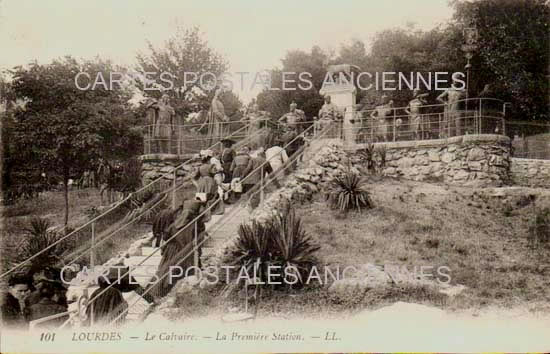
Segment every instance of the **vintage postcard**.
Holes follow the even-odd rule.
[[[462,0],[220,1],[170,0],[148,1],[0,0],[0,120],[1,132],[0,353],[441,352],[550,352],[550,2],[542,0]]]

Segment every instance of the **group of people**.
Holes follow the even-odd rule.
[[[59,277],[59,273],[55,270],[48,267],[36,272],[31,275],[16,274],[9,278],[7,286],[7,291],[2,297],[2,301],[0,306],[2,326],[11,329],[24,329],[28,328],[30,322],[49,316],[65,313],[67,309],[66,288]],[[59,325],[69,318],[61,316],[47,323],[46,326]]]
[[[155,298],[163,297],[170,291],[176,278],[173,274],[169,280],[166,275],[173,266],[186,270],[193,266],[201,267],[200,261],[201,255],[201,245],[206,235],[206,224],[210,219],[212,214],[217,215],[224,213],[225,205],[239,202],[243,195],[251,190],[254,186],[258,186],[263,178],[270,180],[276,187],[280,187],[277,174],[289,158],[280,140],[275,140],[267,149],[261,147],[252,152],[248,146],[244,146],[239,149],[234,148],[235,141],[228,139],[222,140],[223,148],[220,152],[209,150],[200,151],[200,164],[193,175],[193,182],[195,189],[176,210],[166,209],[157,216],[153,224],[154,243],[162,247],[162,258],[156,276],[159,281],[151,285],[147,291]],[[253,209],[258,206],[260,199],[259,193],[252,193],[248,206]],[[186,276],[185,270],[180,277]]]
[[[418,140],[429,138],[434,136],[434,132],[432,128],[432,123],[436,122],[439,124],[436,133],[438,137],[455,136],[463,133],[464,124],[461,120],[459,112],[459,105],[460,101],[464,96],[464,91],[453,88],[449,88],[440,94],[436,99],[440,103],[444,104],[444,111],[432,115],[428,112],[423,112],[424,108],[428,103],[427,101],[428,93],[423,93],[417,89],[413,90],[413,96],[404,110],[408,121],[404,122],[402,115],[396,116],[395,120],[393,119],[397,109],[394,106],[394,102],[385,95],[381,96],[381,103],[373,110],[369,116],[373,125],[372,129],[374,141],[391,141],[394,133],[396,140],[400,140],[406,136]],[[439,113],[443,113],[442,117]]]

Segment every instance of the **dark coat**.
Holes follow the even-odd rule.
[[[22,311],[19,301],[9,293],[5,293],[2,298],[2,302],[0,306],[2,325],[11,328],[21,329],[22,328],[26,328],[28,325],[27,319],[28,315],[28,311]]]

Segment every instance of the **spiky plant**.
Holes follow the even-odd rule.
[[[378,162],[378,166],[379,170],[383,169],[385,167],[386,163],[387,150],[385,146],[383,145],[379,145],[379,146],[375,148],[375,152],[379,159]]]
[[[367,170],[370,171],[375,171],[376,167],[374,156],[375,152],[375,148],[374,144],[370,143],[365,146],[365,148],[359,151],[360,155],[367,165]]]
[[[342,174],[336,176],[329,186],[329,192],[325,195],[330,204],[331,208],[346,212],[353,210],[359,211],[372,208],[373,204],[369,192],[367,188],[366,181],[348,167]]]
[[[239,274],[244,274],[244,267],[249,277],[270,286],[302,285],[305,280],[304,276],[316,262],[315,252],[320,248],[316,242],[307,235],[300,220],[292,209],[288,209],[263,223],[254,222],[240,225],[238,232],[239,237],[226,254],[224,263],[237,268],[232,276],[235,280]],[[233,282],[227,287],[235,290],[237,282]],[[286,278],[286,274],[294,274],[294,277]],[[272,274],[268,281],[268,271]],[[273,274],[280,274],[279,279]]]
[[[24,229],[25,239],[19,250],[17,261],[22,261],[38,253],[51,246],[60,239],[62,235],[50,230],[51,223],[46,219],[35,217],[30,220],[29,226]],[[53,266],[59,261],[61,256],[68,246],[67,242],[62,241],[53,246],[34,258],[30,263],[31,273],[42,267]]]
[[[312,238],[307,235],[300,218],[296,216],[295,210],[291,208],[287,208],[283,213],[276,215],[273,220],[273,227],[279,231],[279,235],[273,239],[275,263],[282,266],[282,268],[295,275],[298,284],[303,284],[306,276],[310,271],[316,262],[315,253],[321,248]]]

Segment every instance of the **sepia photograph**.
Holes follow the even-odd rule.
[[[152,353],[405,352],[550,352],[550,0],[307,0],[301,1],[133,0],[0,0],[0,353]]]

